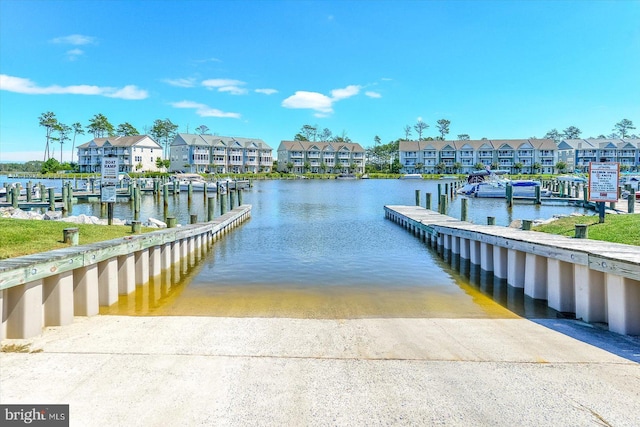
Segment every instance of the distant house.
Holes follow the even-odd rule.
[[[101,172],[102,162],[103,155],[116,155],[118,158],[120,172],[132,172],[157,171],[156,160],[163,157],[163,150],[161,145],[156,142],[153,138],[147,135],[137,135],[133,136],[117,136],[105,138],[96,138],[77,147],[78,157],[78,163],[80,172],[92,173],[97,173]]]
[[[557,146],[552,139],[520,139],[518,140],[459,140],[399,141],[399,160],[402,166],[402,173],[463,173],[467,174],[479,167],[507,170],[511,173],[553,173],[557,162]]]
[[[246,173],[271,172],[273,165],[272,148],[263,141],[258,139],[209,135],[178,133],[170,145],[170,153],[169,158],[171,163],[170,170],[197,173],[209,172],[214,173]]]
[[[285,171],[295,173],[337,173],[341,172],[364,173],[365,167],[365,150],[357,143],[335,142],[295,141],[281,141],[277,151],[278,159],[278,171]]]
[[[640,170],[640,139],[598,139],[590,138],[588,139],[572,139],[562,140],[558,145],[561,160],[566,162],[568,166],[568,170],[587,171],[590,162],[617,162],[626,169],[634,171]]]

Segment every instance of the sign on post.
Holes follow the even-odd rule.
[[[119,171],[118,158],[115,156],[111,157],[105,155],[102,159],[101,195],[101,202],[108,203],[116,203],[116,190],[118,182]]]
[[[589,166],[589,201],[598,202],[618,202],[619,167],[619,163],[615,162],[591,162]]]

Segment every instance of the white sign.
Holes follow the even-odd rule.
[[[108,157],[106,156],[102,158],[102,185],[114,185],[114,186],[118,184],[118,157]]]
[[[619,168],[619,163],[613,162],[601,163],[591,162],[589,166],[589,201],[600,202],[617,202],[618,198]]]
[[[116,187],[114,186],[102,186],[101,191],[101,202],[106,203],[115,203],[116,201]]]

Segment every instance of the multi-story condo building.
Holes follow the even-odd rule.
[[[640,139],[570,139],[561,141],[558,145],[559,159],[566,162],[570,171],[587,171],[590,162],[618,162],[623,170],[637,171],[640,170]]]
[[[278,159],[278,171],[286,171],[294,173],[337,173],[341,172],[364,173],[365,165],[365,150],[357,143],[335,142],[297,141],[281,141],[277,151]]]
[[[229,137],[223,136],[178,133],[170,146],[170,170],[197,173],[209,172],[214,173],[246,173],[271,172],[273,165],[272,148],[263,141],[259,139]]]
[[[506,170],[512,173],[553,173],[557,162],[557,146],[552,139],[523,139],[519,140],[461,140],[445,141],[441,140],[421,141],[399,141],[399,157],[403,173],[469,173],[476,169],[488,167],[494,169]]]
[[[100,173],[102,166],[102,157],[106,155],[114,155],[118,157],[119,169],[120,172],[134,172],[157,171],[156,161],[163,158],[163,149],[153,138],[147,135],[136,135],[134,136],[117,136],[105,138],[96,138],[77,147],[78,163],[80,172],[91,173]]]

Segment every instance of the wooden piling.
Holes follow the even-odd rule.
[[[506,200],[508,208],[513,206],[513,188],[511,184],[509,182],[506,186]]]
[[[445,215],[446,213],[446,209],[447,197],[445,194],[441,194],[439,200],[439,204],[438,209],[439,207],[439,213]]]
[[[588,237],[588,225],[586,224],[575,224],[575,238],[583,239],[587,239]]]
[[[631,190],[627,199],[628,205],[628,213],[631,214],[635,213],[635,191],[633,190]]]
[[[175,217],[171,216],[170,217],[166,217],[166,220],[167,228],[175,228],[177,224],[177,221]]]
[[[141,221],[135,221],[135,220],[131,222],[132,232],[134,234],[140,234],[141,232]]]
[[[426,209],[431,210],[432,208],[432,193],[426,193],[425,196],[426,199],[425,204]]]
[[[467,221],[468,217],[467,213],[468,211],[468,198],[465,197],[461,199],[461,221]]]
[[[488,216],[487,219],[487,225],[495,225],[495,220],[497,219],[493,216]]]
[[[190,214],[190,224],[197,224],[198,221],[197,214]]]
[[[417,189],[415,191],[415,206],[421,206],[420,198],[420,191],[421,190]]]
[[[531,220],[522,220],[522,230],[531,230],[532,222]]]
[[[79,228],[75,227],[73,228],[67,228],[63,229],[63,242],[71,245],[72,246],[77,246],[79,242]]]
[[[207,209],[207,221],[209,221],[209,222],[214,220],[215,206],[215,197],[210,197],[206,200],[208,200]]]

